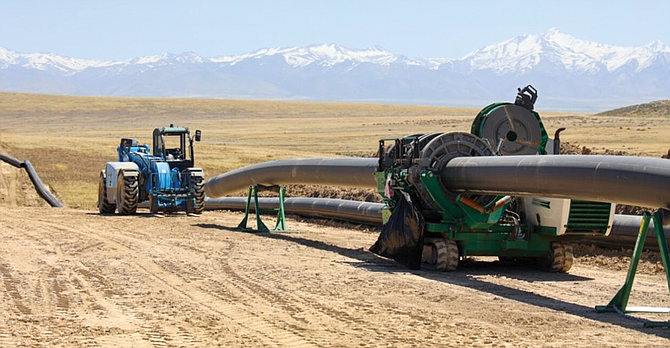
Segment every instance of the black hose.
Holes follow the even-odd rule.
[[[32,165],[29,160],[25,160],[24,167],[38,194],[42,198],[53,207],[63,207],[62,203],[49,191],[41,180],[37,173]]]
[[[0,153],[0,160],[1,160],[13,166],[18,168],[22,168],[23,166],[23,162],[13,157],[8,155],[1,152]]]

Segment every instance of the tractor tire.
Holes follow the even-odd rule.
[[[116,209],[116,204],[107,202],[106,174],[104,170],[100,174],[99,186],[98,195],[98,206],[100,214],[113,214]]]
[[[566,243],[552,242],[551,245],[551,252],[550,256],[544,257],[538,259],[538,266],[543,270],[550,272],[558,272],[565,273],[569,271],[573,264],[574,258],[572,245]]]
[[[121,171],[118,176],[117,187],[117,205],[119,214],[124,215],[128,215],[136,213],[139,196],[138,180],[136,176],[125,176],[123,171]]]
[[[427,243],[432,244],[434,249],[433,251],[436,256],[436,260],[435,267],[437,271],[445,271],[449,272],[454,271],[458,268],[460,255],[457,243],[454,241],[441,238],[429,239]]]
[[[204,185],[203,178],[199,177],[192,177],[191,176],[189,186],[195,189],[194,197],[195,199],[195,206],[193,209],[193,213],[197,214],[201,214],[204,210],[205,198],[205,190]]]

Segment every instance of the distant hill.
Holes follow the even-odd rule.
[[[670,100],[660,100],[647,103],[634,105],[598,113],[597,116],[630,116],[634,117],[643,116],[649,116],[670,117]]]
[[[643,102],[670,98],[670,46],[658,41],[639,47],[617,47],[578,39],[554,29],[538,35],[523,35],[476,50],[461,58],[414,58],[392,53],[379,47],[352,49],[332,44],[262,49],[241,55],[202,57],[192,52],[139,57],[123,61],[97,61],[72,58],[50,53],[20,53],[0,46],[0,91],[95,96],[178,97],[280,100],[296,100],[461,106],[478,107],[494,101],[514,100],[516,88],[531,84],[539,90],[538,109],[546,109],[592,112]]]

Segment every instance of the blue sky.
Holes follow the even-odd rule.
[[[73,57],[104,60],[117,60],[146,55],[192,51],[206,57],[246,53],[264,47],[289,46],[303,46],[311,44],[334,43],[351,48],[363,48],[379,45],[394,53],[415,57],[439,57],[458,58],[478,48],[524,34],[539,34],[553,27],[576,37],[605,44],[625,46],[640,46],[658,39],[670,45],[670,1],[515,1],[511,0],[501,1],[346,1],[138,1],[66,1],[0,0],[0,45],[21,52],[52,52]]]

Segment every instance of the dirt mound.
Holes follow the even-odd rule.
[[[28,176],[24,170],[20,168],[16,168],[4,162],[0,161],[0,207],[44,207],[49,206],[36,192]]]
[[[332,198],[354,200],[368,202],[381,202],[381,198],[377,192],[372,189],[350,188],[344,188],[315,185],[290,185],[287,189],[287,196],[296,197]]]
[[[381,198],[377,192],[373,189],[352,188],[342,187],[336,187],[317,185],[309,185],[297,184],[295,185],[287,185],[286,190],[286,197],[300,197],[321,198],[342,199],[369,202],[382,202]],[[260,197],[277,197],[277,192],[272,192],[263,191],[258,193]],[[246,196],[247,192],[241,191],[228,196]]]
[[[601,269],[605,269],[619,271],[626,271],[629,267],[633,251],[630,249],[606,249],[594,245],[580,244],[573,244],[574,254],[578,263],[592,265]],[[655,275],[664,273],[664,269],[658,252],[650,251],[644,251],[641,256],[637,272],[642,274]]]

